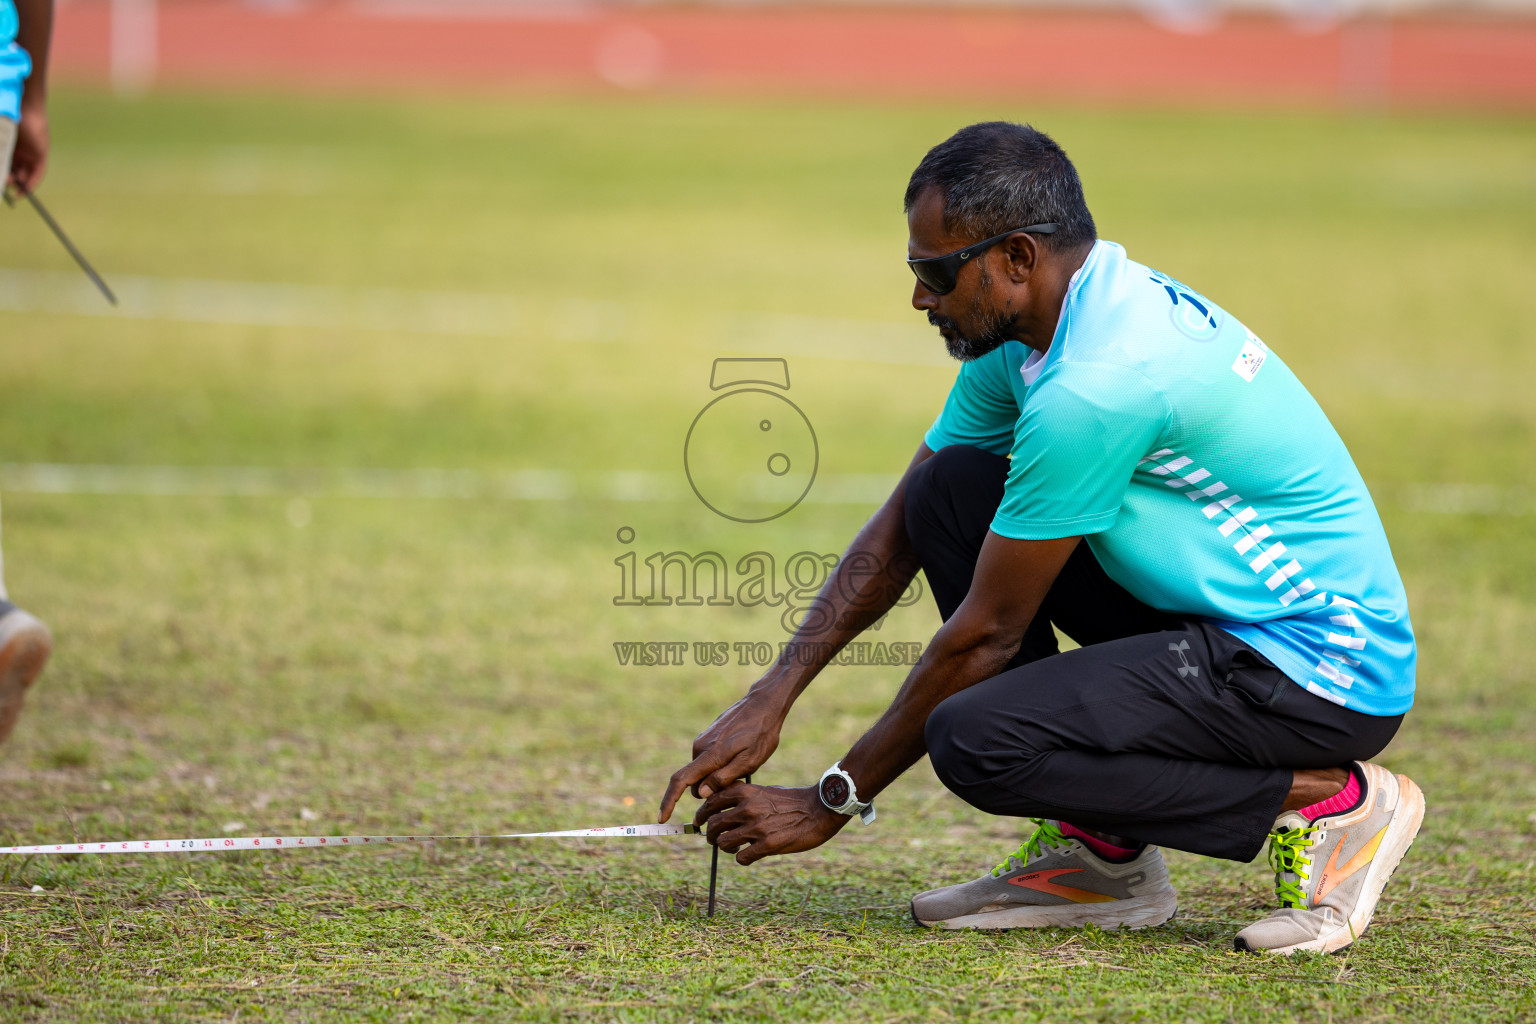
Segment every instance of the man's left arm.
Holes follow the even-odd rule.
[[[49,129],[46,106],[48,87],[48,60],[54,8],[53,0],[15,0],[18,17],[17,43],[31,58],[32,71],[25,83],[22,96],[17,138],[8,181],[27,191],[34,191],[43,178],[49,151]]]
[[[924,730],[930,713],[946,698],[999,673],[1016,652],[1025,631],[1079,540],[1077,536],[1047,540],[1014,540],[989,532],[981,550],[970,592],[955,614],[938,630],[919,664],[914,667],[889,708],[840,763],[853,778],[860,799],[868,802],[926,753]],[[737,783],[708,798],[695,818],[711,840],[745,865],[770,855],[798,852],[819,846],[842,828],[850,816],[834,813],[821,802],[817,786],[798,788],[763,787]]]

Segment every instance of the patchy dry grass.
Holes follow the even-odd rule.
[[[723,864],[722,913],[702,919],[708,852],[698,840],[457,845],[417,850],[14,860],[0,865],[0,1018],[42,1021],[87,1019],[962,1020],[1521,1020],[1536,1016],[1536,716],[1530,480],[1536,479],[1536,316],[1527,298],[1536,263],[1536,133],[1530,120],[1141,114],[642,103],[299,102],[62,96],[51,199],[106,271],[125,274],[509,293],[527,312],[500,337],[317,326],[281,328],[0,311],[0,461],[127,465],[524,469],[677,474],[682,436],[709,393],[710,359],[754,350],[789,356],[796,400],[817,428],[828,483],[901,468],[953,375],[912,338],[898,194],[916,155],[954,126],[983,115],[1029,116],[1058,135],[1080,163],[1104,234],[1221,300],[1291,362],[1335,418],[1378,496],[1409,587],[1422,648],[1420,704],[1383,760],[1421,782],[1431,803],[1423,835],[1386,894],[1371,934],[1345,956],[1264,959],[1231,953],[1231,934],[1270,905],[1264,867],[1170,857],[1183,906],[1169,926],[1141,933],[927,934],[905,918],[910,892],[972,875],[1018,841],[1019,825],[964,808],[920,766],[890,792],[876,827],[847,831],[823,851],[744,869]],[[656,551],[837,552],[867,511],[857,502],[808,504],[764,527],[729,524],[688,500],[625,502],[596,486],[565,500],[367,498],[315,487],[304,495],[168,497],[4,492],[6,570],[14,597],[52,623],[59,649],[0,765],[0,835],[17,841],[262,832],[499,831],[644,821],[695,732],[749,682],[750,668],[618,667],[614,641],[782,639],[777,609],[615,607],[618,556]],[[845,748],[895,690],[899,669],[837,668],[807,694],[762,781],[802,784]],[[0,265],[67,267],[35,224],[3,213]],[[1508,515],[1445,514],[1415,488],[1444,483],[1489,485]],[[891,615],[881,639],[926,640],[936,618],[925,602]]]

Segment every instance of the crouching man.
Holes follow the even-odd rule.
[[[986,813],[1035,819],[1035,832],[979,879],[915,895],[911,911],[919,924],[949,928],[1161,925],[1177,905],[1159,847],[1248,862],[1268,843],[1280,908],[1236,934],[1236,947],[1252,951],[1339,950],[1365,932],[1383,887],[1418,832],[1425,804],[1415,783],[1370,762],[1392,739],[1412,701],[1416,651],[1403,587],[1368,489],[1323,411],[1284,363],[1236,319],[1188,286],[1132,260],[1121,246],[1098,239],[1075,167],[1051,138],[1025,125],[991,122],[965,128],[924,156],[905,191],[914,307],[926,314],[962,366],[944,407],[891,496],[862,529],[805,621],[820,659],[783,658],[694,742],[694,760],[673,775],[659,810],[665,822],[685,789],[705,799],[696,818],[711,840],[743,863],[820,846],[857,815],[870,822],[875,797],[926,753],[947,788]],[[945,621],[887,711],[817,785],[782,789],[739,783],[771,757],[790,706],[836,651],[890,608],[920,565]],[[1059,654],[1053,625],[1082,646]]]

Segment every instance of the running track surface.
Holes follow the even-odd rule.
[[[400,0],[344,0],[259,8],[224,0],[162,0],[158,19],[154,81],[175,86],[245,86],[335,90],[500,89],[574,92],[649,91],[678,94],[864,96],[1237,105],[1335,105],[1536,109],[1536,19],[1443,15],[1305,26],[1277,18],[1232,15],[1196,30],[1168,28],[1134,12],[818,7],[745,8],[572,6],[560,10],[434,13],[426,1],[408,7]],[[101,81],[109,76],[110,18],[103,0],[79,0],[59,8],[54,63],[63,78]]]

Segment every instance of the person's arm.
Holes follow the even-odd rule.
[[[1162,393],[1138,369],[1115,364],[1065,363],[1033,385],[1028,403],[1020,412],[1004,492],[978,560],[967,598],[939,631],[885,714],[840,763],[853,779],[861,802],[879,793],[925,753],[924,730],[930,713],[945,698],[1000,672],[1012,657],[1054,580],[1082,536],[1112,528],[1137,465],[1163,438],[1172,413]],[[824,808],[816,787],[777,789],[735,783],[706,800],[696,817],[711,839],[745,865],[768,855],[804,851],[824,843],[849,820]]]
[[[811,658],[783,657],[749,688],[747,694],[724,712],[693,743],[693,761],[673,774],[661,801],[658,821],[667,822],[684,791],[691,789],[695,796],[707,797],[757,770],[776,751],[780,730],[797,697],[844,646],[895,606],[915,576],[919,566],[905,527],[905,489],[913,471],[934,453],[923,443],[890,496],[861,529],[805,615],[791,642],[790,654],[803,645],[810,645]]]
[[[999,673],[1012,658],[1049,589],[1080,539],[1076,536],[1049,540],[1011,540],[990,531],[981,550],[970,592],[955,614],[938,630],[919,664],[912,670],[890,707],[840,762],[854,779],[860,800],[869,801],[926,753],[924,730],[930,714],[945,698]],[[798,788],[762,787],[737,783],[726,787],[703,803],[695,818],[710,840],[745,865],[770,855],[799,852],[819,846],[843,827],[850,817],[832,812],[821,802],[817,786]]]
[[[15,0],[18,16],[17,44],[30,55],[32,71],[25,83],[21,100],[21,116],[8,180],[26,191],[33,191],[40,184],[46,168],[49,150],[49,130],[46,106],[48,86],[48,64],[54,5],[52,0]]]

